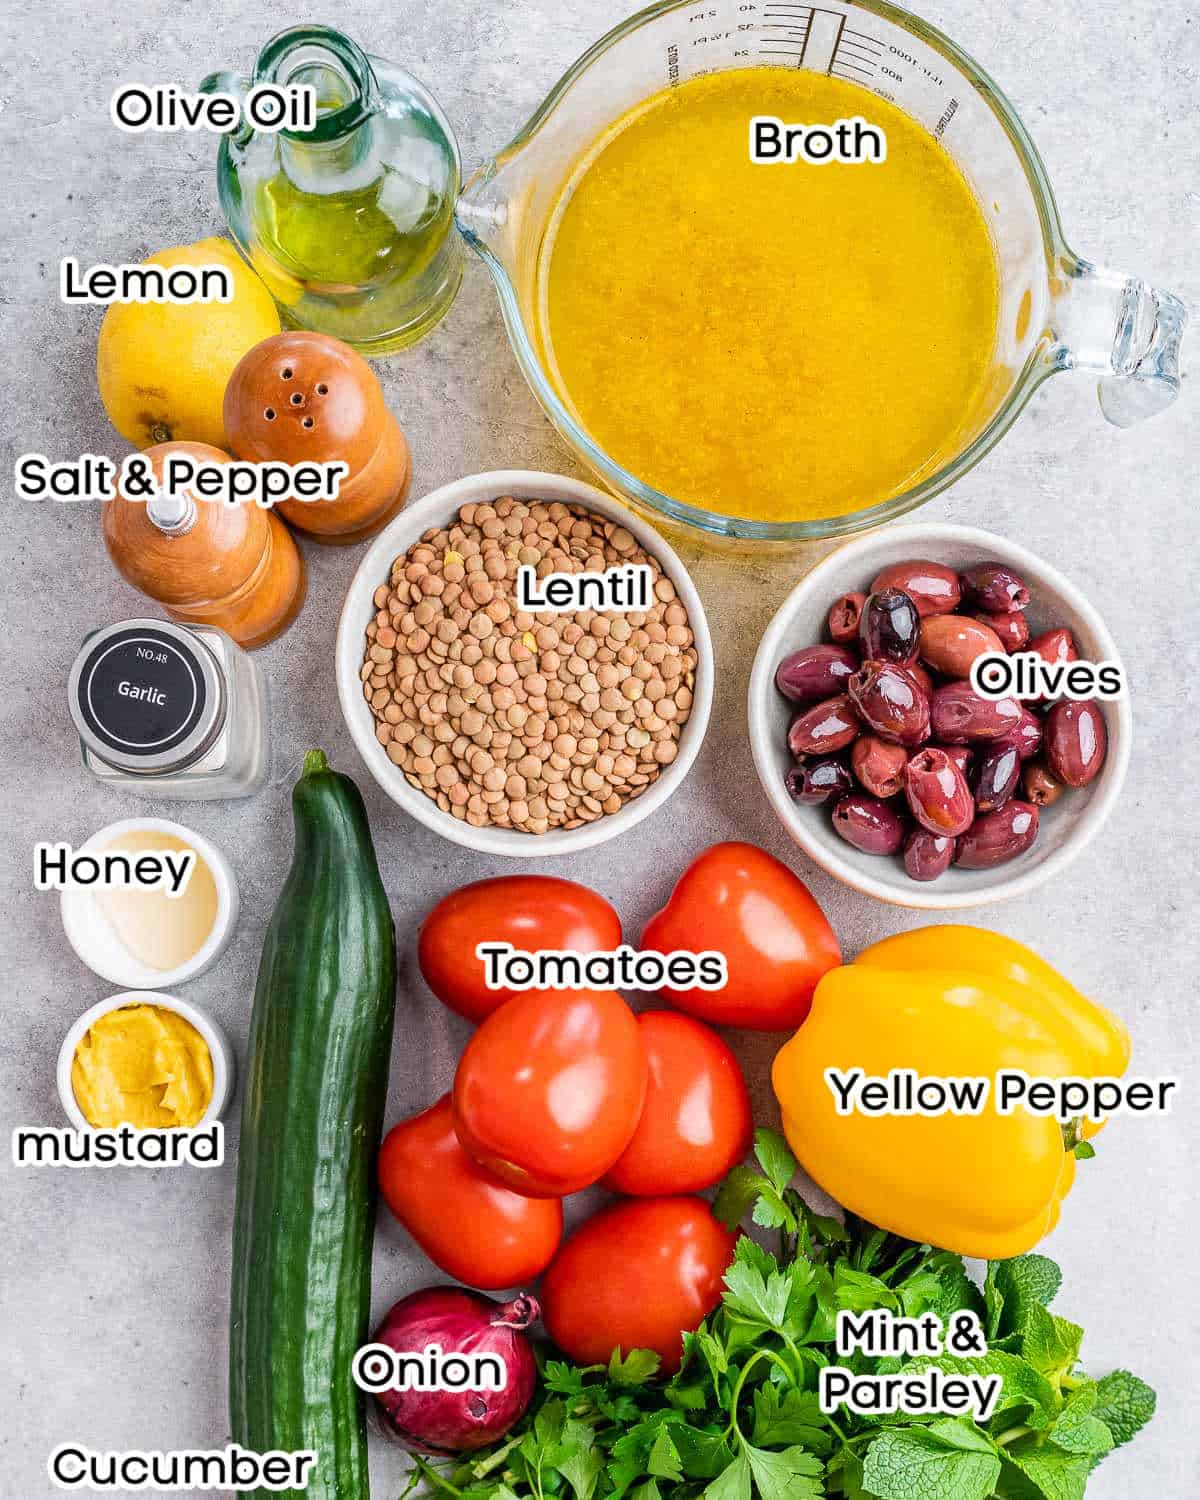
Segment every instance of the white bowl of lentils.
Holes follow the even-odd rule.
[[[679,558],[654,529],[600,489],[572,478],[515,469],[468,476],[411,503],[373,542],[359,565],[342,610],[335,650],[340,705],[355,743],[375,781],[410,815],[439,834],[470,849],[517,858],[564,854],[601,843],[635,826],[674,793],[698,754],[711,709],[713,653],[701,599]],[[631,563],[649,564],[654,579],[648,611],[522,612],[515,597],[517,566],[529,565],[539,572],[596,572]]]

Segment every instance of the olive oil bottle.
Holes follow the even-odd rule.
[[[412,76],[381,59],[367,56],[352,41],[329,28],[309,25],[284,32],[266,44],[249,83],[216,73],[202,87],[245,92],[254,85],[310,86],[316,91],[316,122],[310,130],[261,131],[248,126],[222,140],[217,174],[221,201],[236,242],[277,299],[285,323],[335,336],[367,355],[386,354],[416,341],[438,322],[452,302],[462,275],[461,249],[451,223],[461,175],[457,144],[436,102]]]

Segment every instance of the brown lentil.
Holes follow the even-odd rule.
[[[432,529],[390,566],[389,581],[375,590],[361,677],[381,745],[409,782],[452,815],[476,827],[495,826],[539,834],[555,828],[577,828],[620,810],[677,759],[679,737],[691,709],[697,657],[687,613],[672,582],[627,529],[574,505],[531,503],[506,495],[489,504],[465,506],[449,527]],[[531,613],[516,607],[516,570],[527,563],[538,573],[595,571],[630,563],[648,564],[653,574],[650,611]]]

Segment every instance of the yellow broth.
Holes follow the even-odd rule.
[[[999,293],[996,256],[980,204],[948,152],[913,118],[856,84],[802,70],[752,67],[698,77],[653,96],[623,117],[580,159],[547,223],[539,258],[538,339],[551,379],[580,424],[609,455],[636,477],[679,500],[738,518],[777,522],[843,515],[902,492],[960,451],[978,425],[996,341]],[[750,119],[758,114],[811,125],[860,115],[887,134],[885,162],[754,164],[750,158]]]

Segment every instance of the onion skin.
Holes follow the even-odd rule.
[[[522,1417],[535,1391],[537,1366],[526,1332],[541,1314],[537,1301],[523,1292],[505,1304],[458,1287],[431,1287],[415,1292],[393,1305],[372,1339],[402,1353],[419,1353],[436,1344],[444,1354],[496,1354],[508,1371],[504,1391],[447,1391],[389,1390],[375,1394],[385,1431],[411,1451],[433,1455],[451,1455],[483,1448],[505,1434]]]

